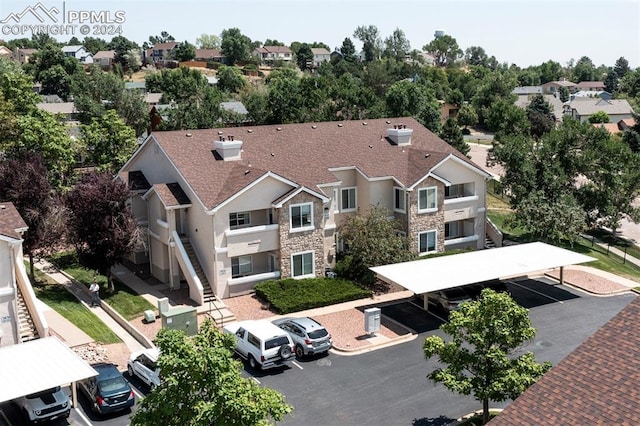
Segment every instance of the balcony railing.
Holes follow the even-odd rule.
[[[273,224],[269,225],[262,225],[232,230],[225,231],[227,254],[230,258],[243,255],[263,252],[275,250],[279,248],[279,224]]]

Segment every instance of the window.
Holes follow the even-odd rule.
[[[437,210],[437,187],[429,187],[427,188],[422,188],[418,190],[418,211],[422,213],[424,212],[428,212]]]
[[[229,214],[229,225],[231,229],[249,225],[250,223],[250,212],[234,212]]]
[[[277,261],[276,257],[273,253],[269,253],[268,257],[269,261],[269,271],[272,272],[276,271],[278,269],[277,266]]]
[[[452,239],[460,237],[461,235],[462,224],[459,222],[448,222],[450,223],[445,223],[445,239]]]
[[[293,205],[290,207],[291,227],[292,230],[299,230],[311,228],[313,227],[312,207],[312,203]]]
[[[240,257],[235,257],[231,259],[232,269],[232,278],[242,277],[243,276],[250,275],[252,272],[252,256],[238,256]]]
[[[394,187],[394,211],[403,212],[405,212],[405,191],[401,188]]]
[[[436,248],[437,232],[435,230],[419,233],[419,253],[427,253],[436,252]]]
[[[462,197],[466,197],[472,195],[474,191],[473,188],[473,183],[468,183],[466,184],[455,184],[445,188],[445,199],[449,199]]]
[[[344,211],[351,211],[356,209],[356,190],[355,186],[350,188],[343,188],[341,191],[341,209],[344,213]]]
[[[314,252],[306,252],[292,255],[292,277],[297,277],[314,276]]]

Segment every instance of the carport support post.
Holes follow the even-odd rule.
[[[428,311],[428,295],[427,293],[423,293],[422,295],[423,299],[423,309],[426,311]]]
[[[564,266],[561,266],[560,269],[560,284],[563,285],[564,283],[564,279],[563,275],[564,271]]]
[[[78,407],[77,402],[77,391],[76,382],[72,382],[71,385],[72,407],[76,408]]]

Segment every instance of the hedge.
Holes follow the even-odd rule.
[[[260,283],[255,288],[257,295],[271,304],[272,308],[280,314],[286,314],[364,298],[373,296],[371,291],[360,287],[348,280],[319,277],[320,278],[271,280]]]

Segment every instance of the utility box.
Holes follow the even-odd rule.
[[[380,331],[381,325],[381,308],[369,308],[364,310],[365,326],[365,331],[369,334],[373,334]]]
[[[169,299],[165,297],[157,300],[158,306],[158,310],[161,314],[168,311],[169,309]]]
[[[182,330],[188,335],[194,335],[198,333],[197,312],[196,307],[176,307],[165,312],[161,312],[162,326],[174,330]]]

